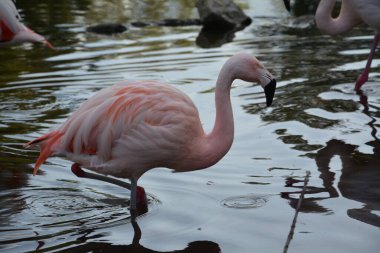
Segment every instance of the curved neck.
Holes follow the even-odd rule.
[[[232,144],[234,136],[234,129],[233,114],[230,97],[230,90],[232,83],[234,79],[228,70],[229,69],[222,68],[217,81],[215,93],[215,98],[216,114],[215,121],[213,129],[210,134],[209,133],[206,137],[204,155],[207,161],[209,167],[219,161],[228,151]]]
[[[316,22],[318,27],[321,31],[326,33],[330,35],[337,35],[346,32],[350,30],[361,22],[361,19],[356,12],[347,2],[348,1],[343,0],[341,6],[339,16],[335,18],[332,17],[332,13],[336,3],[336,0],[321,0],[318,6],[316,13]]]

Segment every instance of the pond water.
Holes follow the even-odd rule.
[[[116,36],[102,36],[86,33],[86,26],[106,22],[154,21],[169,18],[189,19],[198,17],[193,1],[82,0],[58,1],[37,0],[21,1],[17,3],[26,24],[49,39],[57,50],[29,44],[0,49],[0,252],[11,252],[174,252],[283,252],[292,224],[300,197],[304,193],[288,252],[350,252],[373,253],[380,249],[380,153],[379,128],[380,106],[380,61],[376,55],[368,82],[358,95],[353,90],[355,80],[365,64],[373,34],[372,30],[362,25],[345,35],[333,38],[323,35],[305,18],[300,21],[286,13],[281,1],[237,0],[253,21],[251,25],[235,34],[233,40],[224,44],[219,40],[207,45],[196,43],[201,26],[171,27],[153,26],[141,28],[131,27],[124,33]],[[139,181],[148,193],[149,211],[132,223],[128,207],[129,192],[117,186],[75,177],[70,170],[71,162],[61,158],[51,158],[42,167],[39,176],[32,176],[32,167],[38,155],[37,151],[23,150],[22,144],[57,127],[83,102],[97,91],[121,80],[155,79],[171,83],[189,95],[198,107],[204,128],[209,131],[213,125],[215,111],[213,90],[218,72],[228,57],[242,50],[258,57],[278,80],[278,88],[273,105],[267,109],[261,87],[236,80],[231,93],[235,120],[235,139],[230,152],[217,164],[205,170],[186,173],[175,173],[163,168],[148,171]],[[304,188],[307,170],[311,176]]]

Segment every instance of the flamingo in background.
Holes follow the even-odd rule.
[[[40,155],[35,165],[33,173],[35,176],[40,166],[50,156],[57,155],[64,156],[73,161],[72,171],[78,176],[89,177],[95,174],[82,171],[80,166],[104,175],[131,179],[130,213],[137,210],[139,200],[146,201],[145,192],[142,187],[137,187],[137,181],[146,171],[158,167],[166,167],[178,172],[183,172],[203,169],[211,166],[218,162],[228,151],[232,145],[234,133],[233,113],[230,98],[230,88],[234,79],[239,79],[249,82],[258,82],[264,88],[267,106],[271,105],[275,92],[276,82],[271,73],[254,57],[247,54],[241,53],[231,57],[223,66],[217,80],[215,93],[216,115],[214,127],[210,134],[205,134],[200,120],[198,111],[189,97],[178,89],[170,85],[152,81],[121,82],[100,91],[89,99],[62,124],[59,128],[36,139],[26,144],[25,147],[40,146]],[[96,175],[96,179],[114,183],[121,180],[100,175]],[[130,188],[124,182],[118,184]]]
[[[28,42],[37,42],[42,43],[49,47],[53,49],[53,46],[42,36],[36,33],[27,27],[21,22],[21,18],[12,0],[0,0],[0,46],[6,46],[19,43]]]
[[[290,0],[283,0],[285,7],[289,12],[291,9],[290,4]]]
[[[333,19],[331,15],[336,2],[335,0],[321,0],[316,11],[316,22],[319,29],[324,32],[330,35],[337,35],[348,31],[359,24],[364,22],[376,30],[376,33],[374,37],[371,50],[367,62],[366,66],[362,74],[358,78],[355,85],[355,89],[357,92],[368,79],[370,67],[373,59],[380,36],[380,0],[342,0],[339,16]]]

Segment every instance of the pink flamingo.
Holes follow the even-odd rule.
[[[233,116],[230,98],[230,88],[234,79],[239,79],[249,82],[258,82],[264,88],[267,106],[271,105],[275,92],[276,82],[271,73],[253,56],[241,53],[233,56],[223,65],[217,80],[215,94],[216,114],[215,125],[210,134],[205,134],[200,121],[198,110],[188,96],[176,88],[167,84],[150,81],[122,82],[104,89],[97,93],[87,101],[76,111],[59,128],[36,139],[26,144],[25,147],[40,146],[40,155],[35,165],[33,173],[35,176],[41,164],[50,156],[55,155],[64,156],[75,163],[71,169],[77,176],[86,177],[94,177],[92,173],[84,172],[79,165],[98,173],[131,180],[131,186],[127,185],[121,181],[100,175],[95,175],[96,179],[118,184],[131,189],[130,206],[131,211],[135,211],[139,205],[136,201],[146,201],[145,192],[142,187],[137,187],[137,180],[147,171],[156,167],[166,167],[178,172],[183,172],[203,169],[211,166],[218,162],[228,151],[232,145],[234,132]]]
[[[26,42],[37,42],[42,43],[51,48],[53,47],[44,37],[36,33],[27,27],[21,22],[21,18],[12,0],[1,0],[0,3],[0,46],[6,46],[19,43]]]
[[[367,62],[366,66],[362,74],[358,78],[355,85],[355,89],[357,92],[368,79],[369,71],[376,49],[380,36],[380,0],[342,0],[342,3],[339,16],[333,19],[331,15],[336,2],[335,0],[321,0],[318,6],[316,14],[316,22],[319,29],[324,32],[330,35],[337,35],[348,31],[359,24],[364,22],[376,30],[371,50]]]

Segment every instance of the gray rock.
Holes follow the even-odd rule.
[[[242,10],[239,6],[238,6],[231,0],[197,0],[196,4],[199,14],[201,22],[206,29],[228,30],[233,29],[242,29],[250,24],[252,21]]]
[[[127,26],[126,28],[124,25],[112,23],[103,23],[105,24],[100,24],[92,26],[87,27],[86,30],[88,32],[99,34],[108,35],[118,34],[122,33],[127,30]]]

